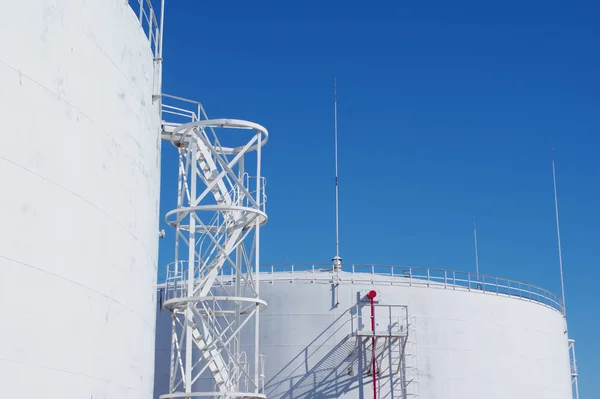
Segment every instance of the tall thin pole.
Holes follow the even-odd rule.
[[[159,37],[158,52],[158,56],[160,59],[161,64],[162,64],[163,44],[164,30],[164,26],[165,4],[165,0],[161,0],[161,8],[160,25],[159,30],[160,28]]]
[[[254,349],[255,353],[254,366],[254,372],[255,394],[259,394],[261,389],[260,376],[260,368],[261,364],[260,360],[260,305],[257,300],[255,307],[255,314]],[[255,225],[255,277],[255,295],[258,300],[260,291],[260,221],[257,217]],[[263,189],[261,179],[261,168],[262,138],[262,134],[259,132],[258,137],[256,155],[257,153],[257,162],[256,173],[257,187],[255,201],[259,210],[261,209],[262,193]]]
[[[475,257],[476,273],[478,277],[479,275],[479,268],[478,249],[477,235],[475,214],[473,214],[473,227],[474,237]]]
[[[192,392],[192,369],[193,365],[192,358],[193,350],[192,346],[193,342],[193,332],[194,318],[192,310],[193,305],[191,302],[187,304],[185,313],[186,323],[186,346],[184,386],[185,390],[188,394]],[[196,228],[196,219],[190,214],[189,221],[190,230],[189,231],[187,287],[187,298],[194,298],[194,289],[196,261],[196,240],[195,236]],[[196,203],[197,189],[197,183],[198,163],[195,161],[198,150],[198,143],[192,138],[190,155],[193,157],[191,173],[193,177],[191,181],[190,200],[192,204]]]
[[[375,319],[375,299],[377,295],[376,290],[370,290],[366,297],[370,300],[371,312],[371,320],[372,342],[372,356],[371,360],[372,366],[373,388],[373,399],[377,399],[377,365],[376,352]]]
[[[336,79],[334,76],[334,136],[335,170],[335,215],[336,249],[336,254],[333,259],[334,263],[334,269],[339,270],[341,269],[341,258],[339,254],[339,182],[338,159],[338,139],[337,106],[337,86]]]
[[[556,222],[557,238],[558,248],[559,262],[560,272],[561,290],[563,305],[563,314],[566,319],[566,304],[564,283],[563,266],[562,251],[560,231],[559,216],[557,193],[556,173],[555,166],[554,147],[551,140],[552,150],[552,163],[553,183],[554,191],[555,213]]]

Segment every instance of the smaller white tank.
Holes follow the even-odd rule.
[[[463,399],[492,399],[571,398],[569,354],[561,301],[554,294],[530,285],[499,278],[441,270],[393,267],[345,267],[343,272],[333,273],[330,266],[316,267],[279,266],[261,268],[261,296],[270,305],[261,315],[260,351],[265,355],[265,393],[268,398],[373,398],[371,309],[366,293],[376,290],[375,322],[377,377],[378,398]],[[167,312],[159,310],[156,358],[168,359],[170,340],[170,319]],[[168,367],[160,368],[165,362],[157,361],[156,385],[168,383]]]

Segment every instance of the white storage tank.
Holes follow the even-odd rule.
[[[0,398],[145,399],[151,397],[153,383],[160,150],[160,126],[159,103],[153,98],[154,82],[153,45],[138,20],[139,14],[124,0],[83,1],[31,0],[0,2],[0,112],[2,116],[0,151],[0,290],[3,323],[0,344]]]
[[[339,274],[328,267],[279,266],[262,269],[260,295],[270,305],[261,315],[260,349],[266,358],[264,394],[270,399],[297,398],[373,398],[372,339],[376,337],[375,352],[377,398],[462,399],[533,399],[571,399],[569,352],[561,301],[557,296],[538,287],[499,278],[441,270],[374,266],[346,266]],[[157,341],[157,365],[156,394],[167,392],[170,334],[170,312],[159,310]],[[375,335],[371,327],[371,304],[367,294],[374,290]]]

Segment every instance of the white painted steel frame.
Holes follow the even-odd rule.
[[[178,149],[179,169],[177,208],[167,213],[166,222],[176,230],[175,261],[166,267],[164,308],[172,312],[172,336],[169,392],[159,396],[164,399],[186,397],[263,398],[263,359],[259,351],[259,313],[267,304],[259,298],[260,227],[267,221],[266,210],[265,180],[261,175],[261,151],[268,138],[267,129],[255,123],[231,119],[207,119],[200,103],[164,94],[162,98],[194,104],[196,109],[163,104],[163,113],[178,118],[186,118],[192,121],[185,123],[163,123],[163,139],[170,141]],[[250,139],[238,146],[225,146],[220,142],[236,140],[241,130],[252,133]],[[232,272],[231,284],[226,286],[219,277],[225,264]],[[243,347],[253,347],[254,361],[248,362]],[[213,290],[217,287],[228,295],[216,295]],[[254,323],[254,334],[248,334],[248,327]],[[243,337],[251,337],[253,342],[242,342]],[[213,390],[205,390],[209,380]],[[232,133],[223,129],[236,129]]]
[[[350,322],[352,326],[352,336],[356,338],[357,345],[353,354],[354,357],[370,353],[368,363],[363,372],[367,375],[373,375],[373,359],[377,359],[376,366],[378,376],[384,379],[381,383],[391,386],[398,387],[401,393],[399,397],[405,399],[418,396],[414,388],[418,383],[416,370],[411,363],[407,365],[406,352],[406,347],[409,337],[409,329],[414,328],[409,321],[408,307],[404,305],[394,305],[377,303],[371,304],[376,310],[377,325],[382,323],[385,328],[373,331],[368,327],[369,323],[365,323],[365,319],[369,319],[368,312],[369,306],[364,305],[366,301],[364,297],[355,306]]]
[[[573,399],[579,399],[578,376],[578,372],[576,356],[575,351],[575,339],[568,339],[569,346],[569,350],[570,360],[572,391]]]

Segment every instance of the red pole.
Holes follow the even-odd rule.
[[[377,294],[375,290],[371,290],[366,296],[370,299],[371,305],[371,329],[373,334],[372,339],[372,364],[373,386],[373,399],[377,399],[377,375],[376,354],[375,347],[376,343],[375,332],[375,303],[374,301]]]

